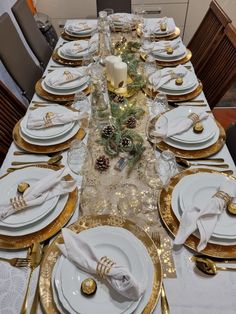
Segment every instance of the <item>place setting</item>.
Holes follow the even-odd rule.
[[[89,108],[81,108],[82,112],[76,109],[55,104],[50,104],[41,107],[37,107],[33,110],[29,110],[25,116],[15,125],[13,132],[13,138],[17,146],[18,146],[26,151],[40,154],[45,153],[55,153],[69,148],[73,140],[78,139],[83,139],[85,132],[81,124],[83,120],[87,119],[88,115],[87,110]]]
[[[0,247],[8,249],[16,249],[28,247],[35,241],[41,242],[57,233],[63,225],[67,223],[74,211],[77,200],[77,192],[76,183],[69,173],[68,168],[61,168],[54,166],[39,165],[35,166],[32,165],[7,174],[0,180],[0,187],[3,193],[0,205]]]
[[[128,26],[129,25],[132,31],[133,30],[136,28],[136,19],[134,14],[126,13],[113,13],[115,14],[111,14],[108,16],[108,20],[110,27],[111,30],[117,32],[123,31],[124,27]]]
[[[64,313],[86,313],[95,311],[106,313],[151,313],[155,307],[160,293],[162,278],[162,272],[159,257],[154,243],[147,233],[133,222],[121,216],[103,215],[94,215],[83,217],[67,228],[62,229],[62,232],[49,247],[42,262],[40,274],[39,286],[41,302],[45,313],[57,312]],[[53,260],[49,257],[53,255]],[[53,300],[48,302],[45,300]]]
[[[223,146],[225,139],[225,132],[222,126],[208,113],[200,108],[195,108],[180,107],[167,111],[156,116],[149,122],[148,129],[148,137],[149,141],[155,144],[157,148],[162,151],[169,150],[173,152],[175,156],[190,159],[196,159],[209,157],[219,151]]]
[[[66,40],[73,41],[77,39],[87,39],[91,38],[94,33],[95,33],[97,29],[97,25],[93,22],[88,21],[84,22],[73,21],[73,22],[67,24],[64,29],[63,33],[61,34],[62,38]]]
[[[164,223],[168,229],[175,238],[174,242],[176,249],[183,244],[198,253],[216,258],[225,259],[235,257],[235,249],[236,237],[235,228],[236,188],[235,177],[221,173],[215,170],[194,168],[196,169],[187,170],[173,177],[167,187],[161,191],[159,202],[159,210]]]
[[[68,102],[73,101],[75,93],[82,92],[86,94],[90,94],[89,81],[89,77],[87,73],[87,68],[88,67],[84,66],[79,68],[69,68],[65,67],[56,69],[48,74],[37,82],[35,88],[36,94],[40,97],[47,100],[60,103],[64,103]]]

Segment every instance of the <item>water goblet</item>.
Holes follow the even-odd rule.
[[[82,141],[78,140],[73,140],[67,154],[67,161],[68,165],[72,172],[78,175],[83,175],[83,166],[86,159],[86,161],[87,165],[91,163],[92,164],[90,152],[88,150],[86,146]]]
[[[161,113],[165,112],[169,109],[168,102],[167,98],[165,93],[157,93],[157,94],[154,99],[151,105],[151,113],[155,115],[157,115]],[[155,80],[156,78],[156,76],[157,72],[155,75]],[[159,81],[161,78],[160,76]]]
[[[153,118],[151,118],[147,121],[145,130],[146,134],[147,140],[153,144],[156,144],[160,142],[167,136],[168,128],[168,119],[163,115],[158,116]]]

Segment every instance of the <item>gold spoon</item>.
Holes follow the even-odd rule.
[[[51,165],[58,164],[58,162],[64,157],[61,155],[57,155],[55,156],[54,156],[50,158],[46,161],[42,161],[26,162],[21,162],[15,161],[11,163],[13,166],[29,164],[46,164]]]
[[[194,261],[197,268],[206,274],[211,275],[216,275],[218,271],[236,271],[236,268],[218,266],[211,260],[207,258],[194,257],[193,260]]]
[[[218,165],[206,163],[192,163],[182,158],[178,157],[176,157],[176,162],[181,166],[185,168],[190,168],[192,166],[203,166],[214,167],[225,168],[229,168],[229,165],[227,164],[222,164]]]

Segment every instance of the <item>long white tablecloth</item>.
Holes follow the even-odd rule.
[[[194,265],[188,258],[193,255],[183,246],[179,251],[173,251],[177,274],[177,278],[173,279],[165,279],[164,283],[170,307],[171,314],[236,314],[236,272],[220,272],[216,276],[211,277],[195,272]],[[23,301],[28,275],[28,271],[12,267],[6,263],[0,261],[0,314],[15,314],[20,312],[21,305]],[[47,160],[49,156],[31,155],[13,156],[14,151],[19,149],[13,142],[0,170],[0,175],[4,174],[13,160],[22,161]],[[224,158],[236,176],[236,168],[226,146],[213,157]],[[18,256],[25,257],[27,250],[8,251],[0,249],[0,256],[9,258]],[[39,270],[35,270],[30,291],[31,301],[34,294],[35,284]],[[78,207],[73,216],[68,224],[73,223],[78,217]],[[51,59],[44,74],[48,73],[47,69],[54,65],[58,65]],[[160,313],[160,301],[154,312],[155,314]],[[201,93],[196,99],[205,99],[204,93]],[[62,162],[66,165],[66,152],[64,152]],[[42,100],[34,94],[33,101]],[[62,44],[64,40],[60,37],[57,46]],[[41,313],[42,309],[38,309],[38,313]],[[77,186],[80,187],[80,182]]]

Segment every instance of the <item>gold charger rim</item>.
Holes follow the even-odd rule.
[[[49,238],[50,238],[60,231],[63,226],[68,222],[75,210],[78,196],[78,190],[76,187],[72,192],[68,193],[68,199],[61,213],[57,217],[57,218],[45,227],[40,230],[33,233],[22,236],[12,236],[0,235],[0,248],[3,249],[13,250],[17,249],[21,249],[29,247],[32,243],[37,242],[42,242]],[[37,165],[37,167],[42,168],[46,168],[51,169],[56,171],[59,170],[58,167],[47,165]],[[69,176],[65,179],[67,180],[71,179],[71,176]],[[6,176],[10,174],[9,172]],[[31,166],[34,167],[34,165]]]
[[[188,169],[184,171],[179,173],[172,178],[167,186],[161,190],[158,200],[158,206],[160,215],[163,222],[165,226],[172,236],[175,237],[178,231],[179,225],[179,221],[175,215],[171,205],[172,193],[175,187],[180,180],[188,175],[200,173],[217,173],[232,179],[236,180],[235,176],[225,174],[218,171],[205,168],[195,168],[193,169]],[[229,245],[225,246],[221,244],[208,243],[205,249],[200,252],[202,254],[207,256],[216,258],[225,259],[235,258],[236,254],[236,245]],[[199,242],[199,238],[192,234],[185,242],[184,245],[195,252],[200,253],[196,250]]]
[[[154,309],[158,301],[161,289],[163,275],[161,265],[156,246],[150,236],[140,227],[130,220],[124,217],[105,214],[107,215],[96,215],[84,216],[68,227],[72,230],[78,233],[84,230],[90,229],[98,226],[102,226],[106,225],[116,227],[122,227],[129,231],[143,243],[152,260],[154,268],[154,275],[151,295],[147,304],[141,314],[150,314]],[[63,243],[62,234],[60,233],[48,248],[41,264],[39,282],[39,292],[42,306],[45,313],[59,313],[53,300],[51,285],[51,277],[53,268],[60,254],[57,243]]]
[[[168,35],[159,37],[158,35],[156,36],[155,37],[155,41],[165,40],[169,40],[174,39],[178,37],[179,37],[180,33],[181,32],[179,27],[175,27],[175,31],[172,33]],[[141,35],[141,31],[139,27],[138,27],[136,31],[139,38]]]
[[[58,95],[52,94],[48,92],[43,89],[42,85],[43,77],[36,82],[35,89],[36,94],[40,97],[46,100],[47,100],[61,104],[63,104],[74,100],[75,93],[74,93],[67,95]],[[90,93],[90,88],[89,86],[83,90],[82,91],[87,95],[91,94]]]
[[[82,64],[82,60],[76,60],[72,59],[68,60],[62,57],[58,54],[58,50],[60,48],[55,49],[52,55],[52,57],[53,61],[54,61],[60,64],[70,66],[81,66]]]
[[[65,32],[65,30],[63,30],[62,34],[61,32],[61,36],[64,40],[71,41],[75,41],[79,39],[83,40],[84,38],[84,40],[89,39],[93,36],[92,35],[88,36],[83,36],[85,37],[81,36],[76,36],[70,35]]]
[[[69,148],[71,144],[72,141],[76,139],[82,140],[86,134],[85,130],[81,127],[76,134],[69,139],[62,143],[48,146],[42,146],[31,144],[27,142],[21,137],[20,130],[20,124],[22,120],[21,118],[16,124],[13,130],[13,139],[16,145],[25,151],[26,151],[38,154],[44,154],[57,152],[65,150]]]

